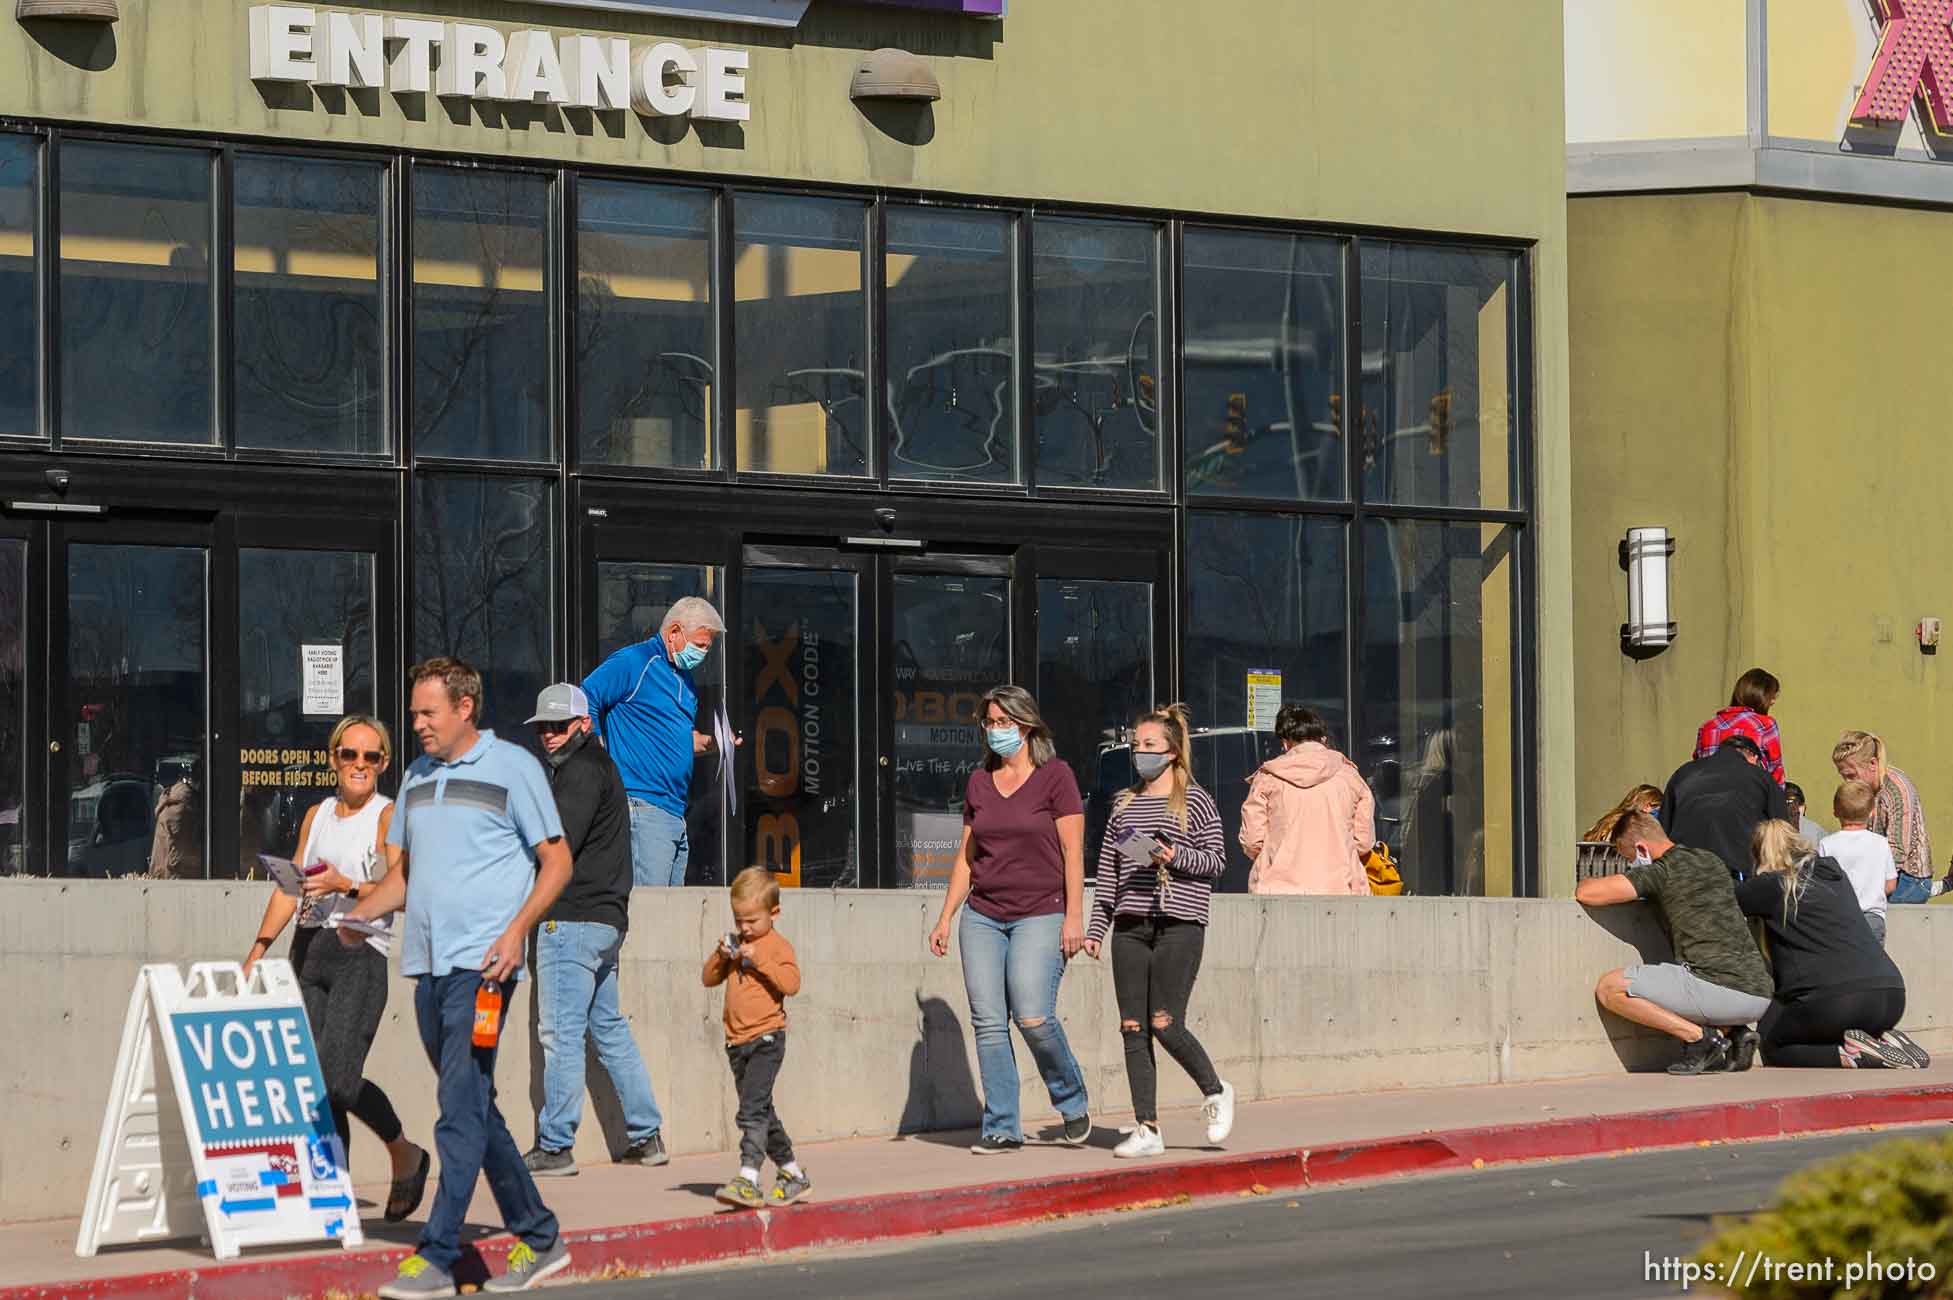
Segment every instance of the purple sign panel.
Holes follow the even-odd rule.
[[[811,0],[535,0],[540,3],[566,8],[700,19],[789,28],[798,26]],[[1003,18],[1008,0],[868,0],[868,3],[989,18]]]

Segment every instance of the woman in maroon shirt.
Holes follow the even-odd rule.
[[[980,1139],[971,1149],[985,1155],[1022,1148],[1018,1074],[1009,1026],[1015,1020],[1064,1124],[1064,1141],[1081,1146],[1091,1133],[1085,1080],[1055,1011],[1065,963],[1083,947],[1083,806],[1070,766],[1057,758],[1050,733],[1031,694],[1017,686],[1004,685],[983,696],[986,759],[967,784],[962,839],[939,920],[930,936],[930,947],[939,958],[949,952],[951,920],[968,900],[959,928],[962,960],[985,1099]]]

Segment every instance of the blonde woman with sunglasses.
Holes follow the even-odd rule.
[[[337,792],[306,812],[300,830],[297,863],[306,872],[301,900],[274,889],[244,967],[247,976],[296,914],[298,922],[290,949],[343,1152],[350,1148],[350,1118],[355,1115],[386,1145],[392,1163],[392,1184],[384,1215],[388,1223],[403,1220],[419,1208],[432,1164],[428,1152],[405,1138],[402,1126],[387,1096],[362,1073],[387,1001],[389,936],[383,929],[354,944],[326,932],[328,917],[350,910],[385,874],[387,836],[393,812],[392,801],[377,788],[391,761],[391,741],[385,725],[372,717],[348,715],[335,726],[327,747],[337,779]]]

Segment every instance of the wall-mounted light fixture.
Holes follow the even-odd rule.
[[[924,59],[905,50],[890,47],[877,49],[865,54],[854,75],[850,89],[850,98],[857,101],[872,100],[936,101],[942,99],[939,81]]]
[[[1670,617],[1669,584],[1669,561],[1677,546],[1665,527],[1631,528],[1619,546],[1620,563],[1628,575],[1627,621],[1620,627],[1623,651],[1630,654],[1657,652],[1673,643],[1678,629]]]
[[[118,0],[18,0],[17,15],[18,20],[54,19],[114,22],[119,20]]]

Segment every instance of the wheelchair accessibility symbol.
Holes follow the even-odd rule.
[[[337,1168],[332,1151],[324,1139],[312,1138],[307,1140],[311,1178],[316,1182],[330,1182],[337,1176]]]

